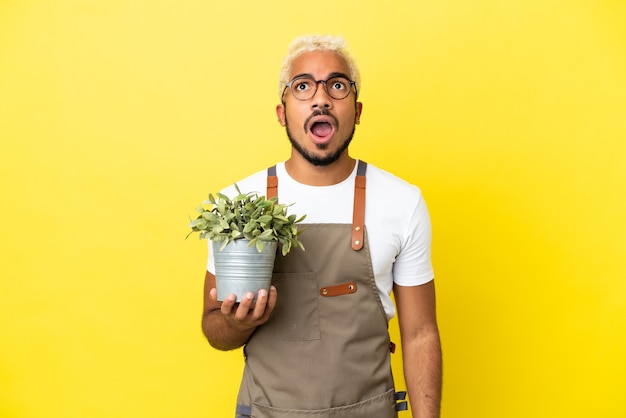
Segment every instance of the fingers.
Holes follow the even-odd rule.
[[[273,310],[276,305],[277,297],[277,291],[276,287],[272,285],[271,287],[270,285],[270,292],[268,304],[268,308],[270,311],[274,311]]]
[[[235,320],[242,323],[248,319],[249,314],[253,307],[254,295],[252,292],[246,292],[241,299],[240,303],[235,312],[234,317]]]
[[[259,290],[256,301],[252,292],[247,292],[242,296],[241,300],[238,304],[236,300],[236,295],[232,294],[226,296],[222,302],[220,312],[225,315],[231,316],[234,321],[241,325],[252,326],[257,326],[266,322],[276,305],[277,295],[277,289],[272,285],[269,292],[264,289]],[[210,297],[217,300],[217,294],[216,289],[210,289]]]
[[[263,322],[267,321],[267,320],[274,309],[276,305],[277,297],[277,291],[275,287],[271,285],[270,289],[269,294],[267,297],[267,301],[262,317]]]
[[[268,319],[273,310],[276,305],[276,288],[272,285],[269,292],[264,289],[259,290],[259,292],[252,316],[257,319],[262,320],[263,323]]]
[[[226,315],[230,314],[235,306],[236,302],[236,297],[234,294],[230,294],[225,298],[224,299],[221,306],[221,312]]]

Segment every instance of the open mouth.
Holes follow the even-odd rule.
[[[333,129],[332,125],[328,122],[322,121],[318,122],[316,122],[311,125],[310,132],[314,135],[318,137],[326,137],[330,135]]]
[[[311,118],[305,126],[310,136],[315,143],[320,144],[329,142],[333,135],[337,125],[336,121],[332,115],[319,115]]]

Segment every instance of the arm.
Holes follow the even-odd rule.
[[[436,317],[435,295],[434,280],[419,286],[404,286],[394,285],[394,293],[397,307],[403,354],[405,380],[406,382],[413,415],[420,418],[438,418],[440,411],[441,390],[442,382],[442,361],[440,341]]]
[[[207,271],[205,278],[204,291],[204,307],[202,321],[202,329],[211,346],[220,350],[231,350],[243,346],[257,327],[267,321],[276,304],[277,290],[272,286],[269,293],[260,289],[256,303],[253,302],[254,296],[252,292],[245,293],[241,302],[237,304],[235,295],[228,295],[223,302],[217,301],[216,283],[215,276]]]

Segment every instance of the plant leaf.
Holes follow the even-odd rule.
[[[243,230],[244,233],[249,233],[256,229],[257,227],[257,226],[256,222],[248,222],[250,223],[246,224]]]
[[[265,241],[269,241],[273,239],[273,237],[274,231],[271,229],[267,230],[266,230],[259,235],[258,238],[260,240]]]

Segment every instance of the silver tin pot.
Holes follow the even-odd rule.
[[[246,292],[252,292],[256,296],[261,288],[269,291],[278,242],[274,241],[266,242],[263,250],[260,254],[255,246],[248,247],[249,239],[239,239],[231,242],[220,252],[221,242],[212,242],[215,265],[215,270],[217,293],[217,299],[222,302],[228,294],[236,294],[238,303]]]

